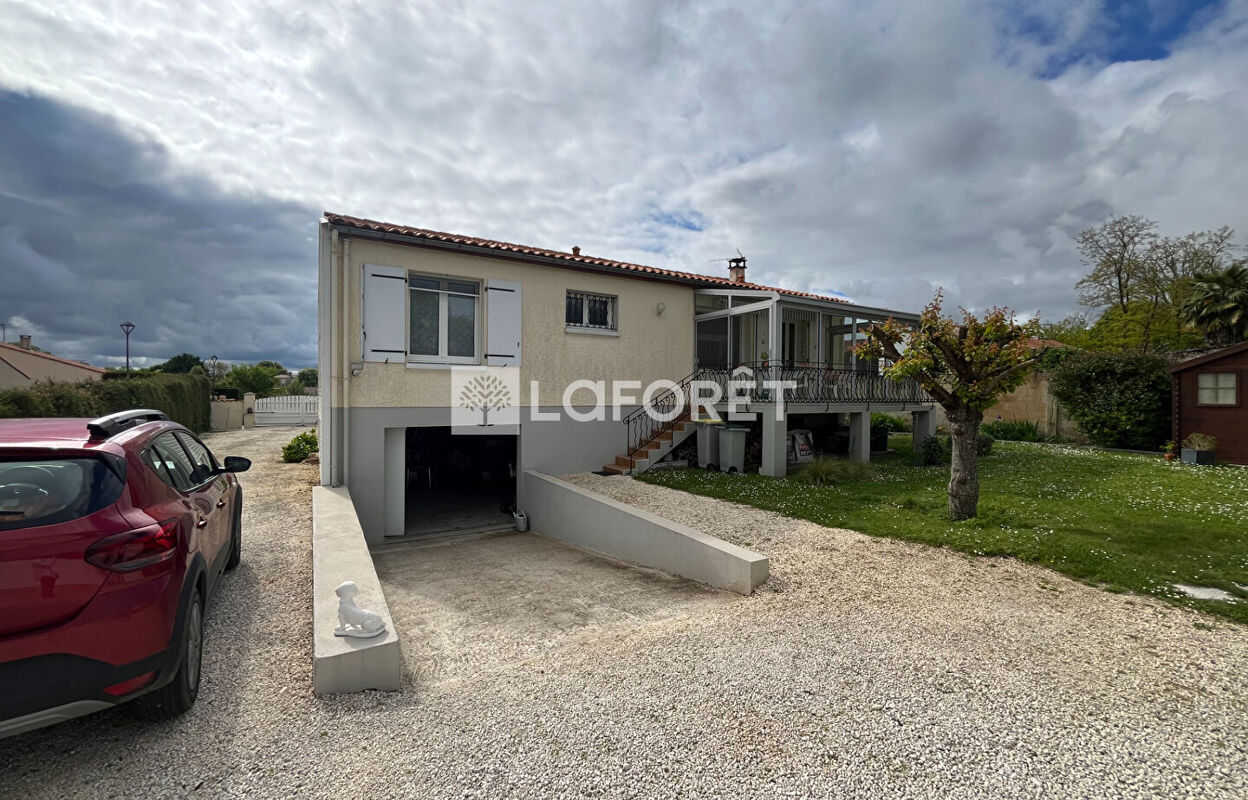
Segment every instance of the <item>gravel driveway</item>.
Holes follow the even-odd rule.
[[[319,699],[310,694],[309,491],[313,468],[280,464],[276,449],[293,431],[273,429],[211,436],[215,451],[255,458],[253,471],[243,476],[246,496],[244,564],[228,578],[208,613],[204,688],[193,712],[169,724],[140,724],[123,708],[0,743],[0,797],[549,797],[856,796],[1063,797],[1248,796],[1248,630],[1138,597],[1106,594],[1037,568],[997,559],[980,559],[816,526],[620,478],[574,477],[573,481],[692,524],[714,523],[713,531],[771,555],[773,578],[751,598],[585,640],[571,637],[523,660],[495,665],[463,680],[417,685],[409,692]]]

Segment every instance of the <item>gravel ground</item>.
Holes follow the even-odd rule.
[[[244,562],[209,609],[203,690],[197,708],[180,720],[158,726],[139,723],[124,708],[0,743],[0,797],[551,797],[807,797],[1248,797],[1248,630],[1138,597],[1107,594],[1016,562],[967,556],[821,527],[621,478],[571,477],[572,481],[752,546],[772,557],[773,578],[752,597],[588,640],[568,640],[528,659],[496,666],[461,680],[416,686],[401,694],[374,693],[323,699],[310,693],[309,467],[281,465],[275,454],[288,429],[213,436],[213,449],[258,460],[248,475]]]

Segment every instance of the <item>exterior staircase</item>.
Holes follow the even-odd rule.
[[[604,465],[603,471],[610,474],[629,475],[643,472],[656,463],[681,444],[696,430],[696,424],[690,421],[687,411],[669,429],[657,434],[654,438],[640,446],[631,459],[627,454],[617,457],[612,464]]]

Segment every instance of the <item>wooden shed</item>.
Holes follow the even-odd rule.
[[[1176,364],[1168,369],[1172,376],[1173,440],[1177,443],[1192,433],[1204,433],[1216,437],[1218,460],[1248,466],[1248,405],[1244,399],[1245,387],[1248,382],[1248,341],[1233,346]]]

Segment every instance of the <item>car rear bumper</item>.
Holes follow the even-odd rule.
[[[130,630],[118,630],[116,616],[93,622],[95,603],[71,623],[55,628],[0,640],[0,738],[55,723],[128,701],[165,685],[174,677],[180,662],[185,610],[191,594],[197,590],[193,578],[179,587],[168,579],[131,587],[133,592],[114,592],[109,605],[127,599],[146,603],[130,609],[130,614],[121,620],[131,623]],[[132,653],[122,664],[113,661],[120,649]]]
[[[111,703],[90,700],[69,703],[7,720],[0,720],[0,739],[51,725],[111,707]]]
[[[129,664],[117,666],[79,656],[61,654],[40,656],[0,664],[0,686],[5,687],[0,699],[0,738],[65,720],[124,702],[166,684],[175,674],[178,664],[179,648],[171,646],[166,650]]]

